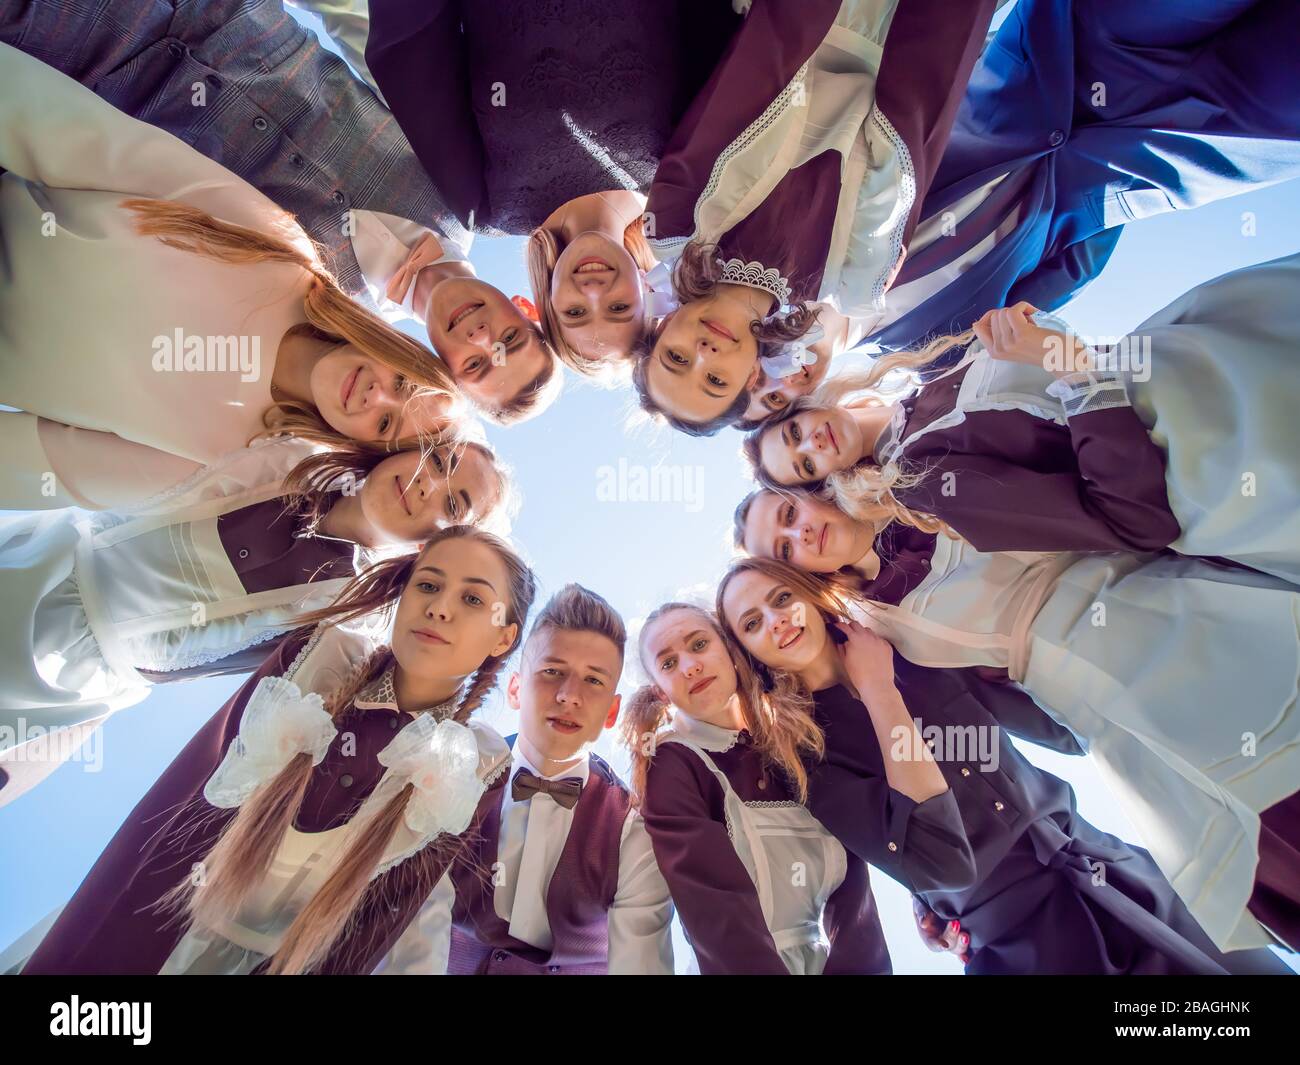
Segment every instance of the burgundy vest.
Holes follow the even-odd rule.
[[[608,969],[607,913],[617,893],[621,834],[631,804],[627,789],[604,760],[591,754],[589,776],[573,815],[570,829],[546,893],[546,910],[554,944],[549,953],[511,937],[508,924],[495,913],[493,869],[498,857],[502,798],[514,768],[490,787],[481,800],[482,828],[480,837],[470,844],[467,860],[456,862],[451,872],[456,894],[447,973],[452,974],[606,974]]]

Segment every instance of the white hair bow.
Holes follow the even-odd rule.
[[[337,732],[331,716],[324,710],[322,698],[316,693],[303,694],[296,684],[276,675],[261,679],[247,703],[239,727],[239,733],[228,748],[221,763],[205,785],[204,796],[208,803],[221,809],[241,806],[258,787],[274,778],[299,753],[311,755],[313,766],[320,764]]]
[[[660,262],[643,275],[643,285],[648,316],[655,318],[662,318],[676,311],[681,306],[672,285],[672,262]]]
[[[405,825],[418,837],[427,841],[442,833],[457,835],[466,830],[485,788],[479,773],[480,758],[478,744],[470,727],[448,719],[435,722],[431,715],[422,714],[404,728],[378,756],[378,761],[389,769],[383,791],[399,790],[409,783],[414,789],[405,808]],[[377,803],[386,800],[376,795]]]
[[[819,325],[814,325],[809,331],[798,338],[785,344],[773,354],[762,356],[762,367],[765,374],[772,379],[783,379],[800,371],[803,367],[815,365],[820,357],[811,347],[824,338],[824,332]]]

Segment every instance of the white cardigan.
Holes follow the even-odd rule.
[[[165,198],[197,207],[222,220],[257,230],[278,232],[284,212],[252,186],[170,134],[127,116],[57,70],[8,46],[0,45],[0,169],[0,280],[0,402],[21,413],[0,412],[0,447],[7,459],[0,476],[0,509],[49,509],[73,505],[95,509],[134,504],[174,485],[204,465],[243,446],[262,430],[277,349],[285,330],[306,319],[302,303],[310,275],[291,264],[231,266],[139,236],[121,202],[126,197]],[[371,291],[378,294],[426,229],[417,223],[376,212],[355,211],[353,248]],[[197,338],[216,355],[226,337],[259,355],[256,376],[236,370],[168,371],[155,369],[155,357],[174,347],[178,330],[183,339]],[[438,235],[453,258],[465,252]]]

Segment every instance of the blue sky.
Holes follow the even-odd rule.
[[[571,377],[559,402],[538,420],[507,430],[488,428],[489,440],[513,467],[524,497],[514,536],[539,575],[543,597],[573,579],[605,595],[633,623],[663,601],[686,592],[711,595],[717,577],[730,556],[730,513],[750,487],[738,454],[740,434],[728,431],[708,440],[628,425],[634,404],[630,393],[577,384]],[[234,678],[157,687],[146,701],[113,717],[103,731],[102,769],[93,773],[71,763],[30,794],[0,811],[0,950],[70,895],[127,814],[198,727],[238,685]],[[1122,335],[1189,288],[1229,270],[1300,251],[1300,183],[1292,182],[1189,212],[1162,216],[1129,226],[1104,274],[1061,313],[1080,333],[1093,336]],[[897,973],[959,973],[962,966],[951,956],[929,954],[917,936],[906,891],[877,872],[872,879]],[[1073,759],[1025,746],[1033,761],[1070,781],[1078,792],[1080,812],[1097,826],[1135,842],[1140,841],[1086,759]],[[605,488],[623,460],[629,473],[660,467],[672,471],[688,491],[669,501],[609,500]],[[479,240],[472,254],[481,275],[510,292],[528,292],[520,240]],[[511,712],[497,696],[482,715],[504,732],[514,731]],[[608,737],[596,748],[620,769],[627,763]],[[630,662],[621,689],[628,694],[636,684]],[[1243,216],[1254,215],[1254,236],[1243,235]]]

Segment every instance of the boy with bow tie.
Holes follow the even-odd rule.
[[[508,705],[520,712],[520,732],[512,741],[514,764],[488,788],[481,801],[482,831],[463,860],[447,873],[380,971],[385,973],[516,974],[672,974],[671,901],[642,821],[632,807],[626,787],[589,747],[618,717],[626,630],[621,618],[602,597],[572,583],[560,591],[538,615],[507,688]]]

